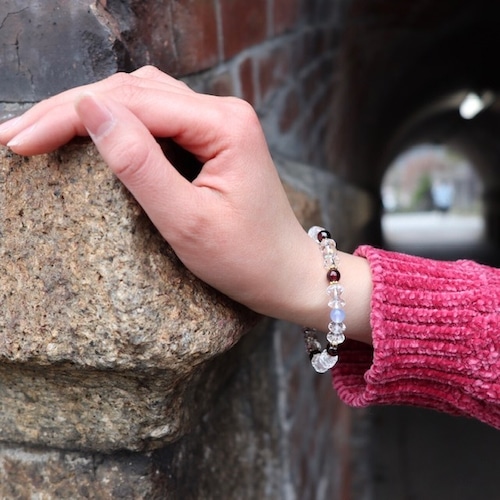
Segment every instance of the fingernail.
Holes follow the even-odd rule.
[[[94,139],[98,139],[104,136],[113,128],[115,121],[114,116],[106,106],[100,102],[96,96],[90,93],[85,93],[76,101],[76,109],[83,123],[90,135]]]
[[[37,123],[36,123],[25,129],[15,136],[7,143],[7,147],[11,147],[10,148],[19,146],[26,142],[29,138],[29,137],[37,126]]]

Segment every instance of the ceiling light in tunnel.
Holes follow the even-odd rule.
[[[459,112],[462,118],[467,119],[467,120],[472,119],[476,116],[487,107],[493,103],[494,97],[493,92],[486,92],[481,95],[479,95],[473,92],[469,92],[462,101],[459,107]]]

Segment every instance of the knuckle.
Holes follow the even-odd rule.
[[[112,97],[119,95],[121,100],[125,102],[132,102],[144,93],[144,87],[142,83],[142,79],[135,75],[121,72],[108,77],[107,82],[108,84],[106,90]]]
[[[224,98],[226,102],[226,107],[224,111],[224,115],[221,120],[221,123],[226,123],[231,134],[239,136],[243,134],[244,136],[261,134],[261,123],[255,110],[247,101],[234,97],[227,97],[229,98]]]
[[[134,75],[142,78],[157,79],[163,76],[163,72],[159,70],[156,66],[150,65],[145,65],[133,72]]]
[[[133,76],[127,73],[123,72],[118,72],[106,78],[108,79],[106,80],[111,83],[113,87],[120,87],[126,84],[130,84],[130,82],[133,78]]]
[[[231,111],[235,116],[243,119],[246,121],[257,117],[256,113],[253,107],[246,101],[242,99],[235,97],[226,97],[222,99],[224,99],[229,107]]]

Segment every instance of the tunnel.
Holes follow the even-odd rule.
[[[500,3],[486,0],[471,1],[459,0],[400,2],[393,0],[353,0],[347,4],[339,47],[332,141],[330,148],[331,160],[340,176],[368,191],[377,202],[370,224],[366,228],[365,240],[383,247],[381,187],[386,172],[396,158],[413,147],[425,144],[447,147],[466,157],[483,185],[481,199],[485,241],[491,249],[485,263],[499,266],[500,219],[500,67],[498,63]],[[498,469],[498,432],[466,419],[456,419],[413,408],[381,408],[373,410],[370,430],[375,498],[493,498],[491,491]],[[479,96],[484,108],[472,116],[464,118],[459,109],[469,94]],[[472,449],[480,451],[482,459],[480,468],[470,461]],[[471,256],[440,253],[439,258],[452,259]]]
[[[347,6],[340,40],[338,57],[339,71],[336,85],[331,153],[339,175],[368,191],[376,199],[380,199],[381,182],[388,167],[397,156],[412,147],[424,143],[449,147],[466,157],[473,166],[484,187],[482,198],[486,238],[493,245],[500,245],[500,103],[498,97],[500,90],[500,70],[497,59],[500,36],[498,25],[500,4],[486,0],[473,2],[461,0],[405,2],[386,0],[352,0]],[[460,113],[460,106],[469,94],[478,96],[484,107],[473,117],[464,118]],[[371,224],[366,230],[366,239],[381,244],[380,213],[376,209]]]

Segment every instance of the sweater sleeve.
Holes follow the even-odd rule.
[[[334,386],[342,400],[351,406],[362,407],[375,404],[391,404],[414,405],[431,408],[453,414],[473,417],[500,429],[500,270],[464,260],[453,262],[436,261],[362,246],[355,252],[368,260],[371,268],[373,285],[371,318],[373,347],[349,340],[342,349],[339,362],[333,371]]]

